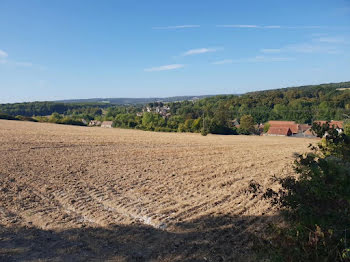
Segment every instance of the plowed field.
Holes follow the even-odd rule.
[[[307,145],[315,140],[295,138],[243,136],[225,136],[171,133],[160,133],[132,130],[79,127],[50,124],[0,120],[0,260],[11,261],[79,261],[94,260],[127,261],[246,261],[253,258],[251,250],[255,238],[261,234],[268,223],[276,219],[276,213],[269,203],[253,197],[247,191],[250,180],[254,180],[268,187],[273,187],[271,179],[274,175],[282,176],[292,172],[293,153],[307,152]]]

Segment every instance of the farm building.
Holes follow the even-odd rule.
[[[294,134],[298,134],[299,132],[299,124],[297,124],[293,121],[269,121],[270,127],[276,127],[280,128],[284,127],[285,128],[289,128],[293,135]]]
[[[329,126],[336,129],[338,132],[340,134],[344,132],[344,128],[343,121],[332,121],[334,120],[330,121],[316,121],[314,122],[320,125],[323,125],[327,123],[328,122]],[[325,136],[329,135],[328,134],[328,132],[326,132]]]
[[[270,127],[267,133],[268,136],[291,136],[293,134],[290,128],[288,127]]]
[[[316,137],[315,133],[311,130],[311,125],[307,124],[298,124],[293,121],[269,121],[270,127],[269,131],[268,131],[267,135],[280,135],[289,136],[291,135],[297,137]],[[329,125],[335,127],[340,133],[343,132],[343,122],[341,121],[331,121],[330,120]],[[326,123],[328,121],[314,121],[314,123],[321,124],[321,125]],[[292,134],[287,134],[288,127],[290,129],[291,133]]]
[[[255,128],[258,134],[262,135],[264,131],[264,124],[260,123],[261,124],[255,125]]]
[[[331,120],[333,121],[328,121],[330,127],[334,127],[338,129],[343,129],[343,121],[335,121]],[[327,121],[315,121],[315,123],[322,125],[327,123]]]
[[[89,126],[100,126],[101,125],[101,121],[96,120],[92,120],[89,122]]]
[[[303,133],[307,131],[307,130],[311,128],[311,125],[307,124],[299,124],[299,129],[300,133]]]
[[[310,127],[309,129],[304,132],[303,131],[303,136],[306,137],[316,137],[316,135],[311,129]]]
[[[113,121],[103,121],[101,125],[101,127],[106,128],[112,128]]]
[[[230,127],[237,127],[237,129],[240,125],[237,119],[233,119],[235,120],[229,120],[229,123]]]

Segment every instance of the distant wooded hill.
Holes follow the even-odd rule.
[[[84,99],[80,99],[58,100],[53,102],[70,103],[102,103],[116,105],[128,105],[143,104],[155,102],[161,102],[165,103],[170,102],[176,102],[183,101],[196,100],[212,96],[214,95],[204,95],[200,96],[179,96],[160,98],[98,98]]]
[[[264,123],[270,120],[287,120],[299,123],[310,123],[314,120],[342,120],[350,116],[350,82],[322,84],[252,92],[240,95],[192,96],[181,96],[165,98],[103,98],[66,100],[50,102],[36,102],[5,104],[0,104],[0,113],[12,116],[46,116],[55,113],[71,117],[77,121],[94,119],[115,121],[116,126],[125,127],[123,126],[138,128],[144,126],[149,115],[142,115],[142,109],[146,104],[167,103],[170,109],[165,119],[154,125],[152,120],[152,129],[160,127],[175,130],[194,130],[190,125],[194,121],[198,122],[198,129],[204,122],[206,127],[211,132],[223,133],[222,129],[231,132],[229,123],[234,119],[240,120],[243,115],[251,115],[255,123]],[[155,114],[152,118],[160,116]]]

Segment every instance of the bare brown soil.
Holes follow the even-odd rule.
[[[268,187],[274,186],[270,180],[274,175],[281,176],[292,172],[293,153],[307,152],[307,145],[314,140],[281,137],[221,136],[209,135],[205,138],[197,134],[157,133],[132,130],[79,127],[50,124],[0,120],[0,260],[11,261],[85,261],[89,260],[136,261],[246,261],[255,259],[252,253],[253,240],[262,234],[268,223],[276,219],[276,212],[268,203],[252,197],[247,191],[250,180],[254,180]]]

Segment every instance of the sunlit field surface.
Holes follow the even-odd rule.
[[[255,259],[252,252],[254,239],[263,233],[269,222],[277,220],[276,211],[269,203],[251,195],[247,190],[252,179],[266,187],[276,187],[270,179],[274,176],[284,176],[293,172],[294,153],[307,152],[309,143],[315,140],[298,138],[278,137],[198,135],[186,133],[158,133],[133,130],[80,127],[50,124],[0,120],[0,260],[83,261],[90,259],[99,259],[117,261],[226,261]]]

